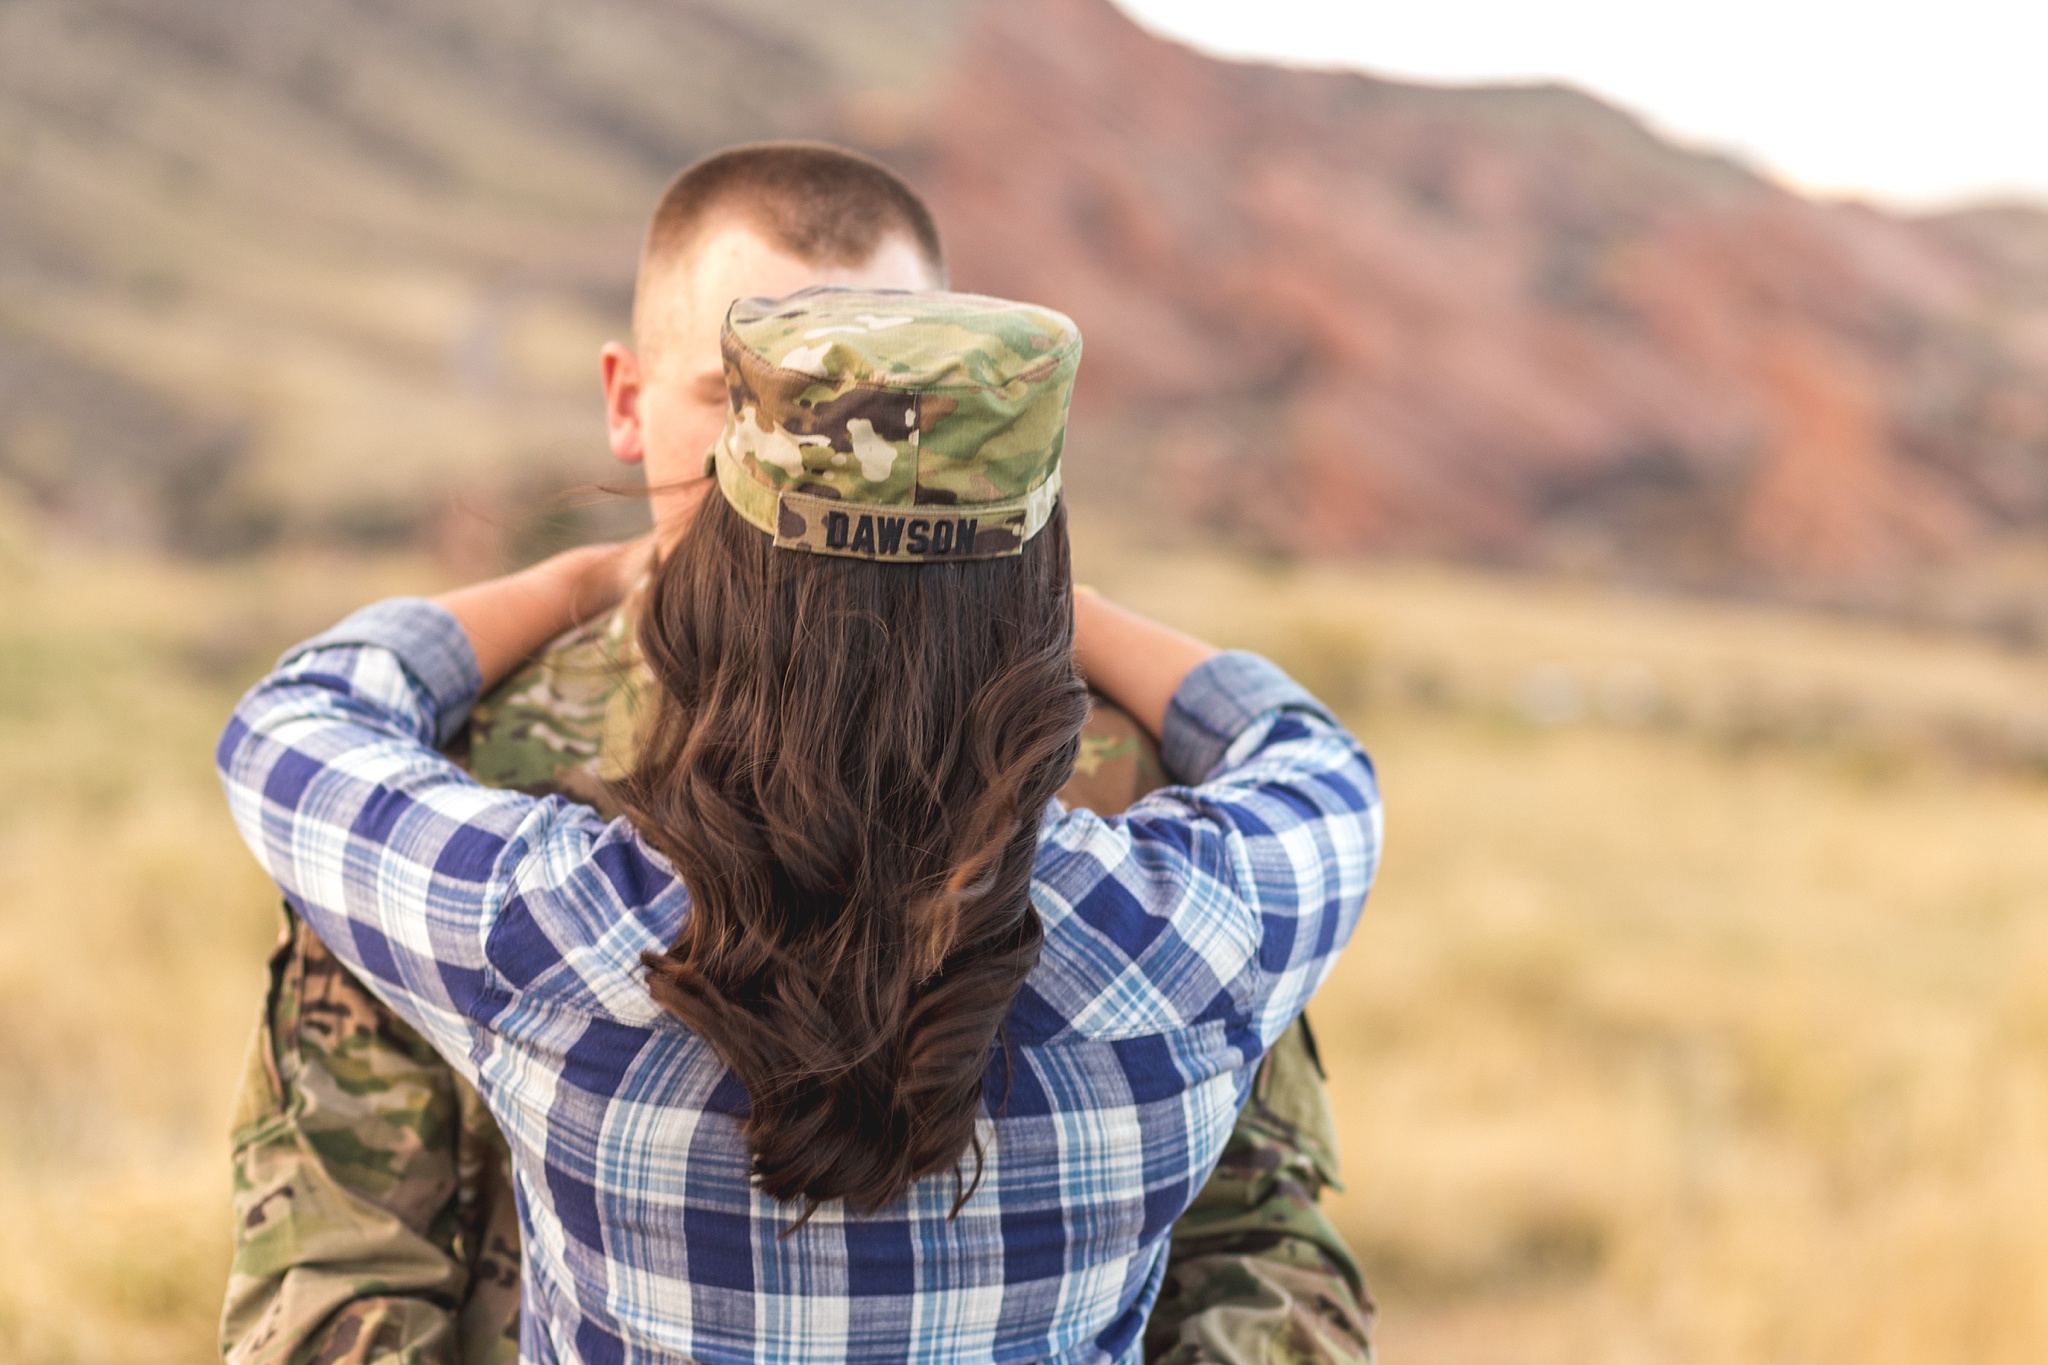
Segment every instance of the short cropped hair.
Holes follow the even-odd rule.
[[[643,288],[651,270],[688,250],[711,223],[728,214],[760,232],[768,241],[806,262],[859,265],[871,259],[886,239],[901,234],[911,240],[938,283],[946,282],[944,254],[935,221],[922,199],[895,173],[868,157],[822,142],[781,141],[741,145],[707,156],[681,171],[665,189],[650,220],[641,255],[640,274]]]

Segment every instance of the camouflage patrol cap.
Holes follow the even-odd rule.
[[[852,289],[820,286],[778,300],[742,299],[731,305],[721,338],[730,409],[726,427],[707,457],[726,500],[783,548],[902,564],[1014,556],[1045,524],[1058,497],[1064,428],[1082,342],[1073,322],[1055,311],[996,298],[954,293]]]

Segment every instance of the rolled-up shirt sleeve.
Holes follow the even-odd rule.
[[[574,887],[607,829],[594,813],[576,805],[482,787],[436,749],[461,726],[479,690],[478,668],[466,636],[449,612],[421,599],[396,599],[367,608],[293,650],[238,704],[215,754],[233,820],[257,859],[323,941],[452,1060],[463,1056],[475,1024],[487,1022],[506,1000],[511,982],[548,964],[506,962],[507,943],[489,941],[500,916],[529,893],[605,895],[602,887]]]
[[[1273,664],[1255,655],[1228,651],[1193,669],[1177,691],[1165,718],[1161,758],[1181,784],[1150,793],[1121,816],[1105,820],[1083,811],[1066,813],[1049,830],[1049,841],[1070,856],[1042,866],[1041,912],[1091,941],[1096,961],[1130,965],[1092,974],[1099,997],[1058,1001],[1059,1013],[1084,1022],[1143,1016],[1159,1027],[1185,1026],[1220,1009],[1256,1034],[1259,1048],[1270,1047],[1322,984],[1355,929],[1378,866],[1384,830],[1376,776],[1365,750],[1321,704]]]

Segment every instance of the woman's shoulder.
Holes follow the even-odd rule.
[[[521,846],[509,850],[516,864],[503,899],[488,927],[484,953],[491,972],[512,989],[637,1022],[651,1017],[652,1005],[644,986],[641,953],[664,950],[679,935],[690,901],[686,890],[662,855],[644,842],[624,819],[605,821],[589,808],[555,796],[538,801],[515,837]]]
[[[1156,795],[1111,819],[1081,809],[1047,815],[1030,893],[1046,934],[1040,962],[1027,981],[1012,1019],[1017,1029],[1037,1039],[1123,1039],[1179,1033],[1211,1022],[1241,1021],[1251,1003],[1257,971],[1258,927],[1252,909],[1235,893],[1217,863],[1222,851],[1203,847],[1209,837],[1168,792]]]

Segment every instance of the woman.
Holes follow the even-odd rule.
[[[631,818],[606,825],[588,808],[477,787],[433,751],[482,689],[564,627],[608,605],[644,563],[627,548],[584,550],[437,600],[380,603],[294,651],[239,707],[219,747],[231,808],[252,849],[322,938],[472,1078],[512,1142],[526,1236],[522,1355],[529,1360],[1131,1360],[1164,1265],[1165,1233],[1216,1159],[1258,1058],[1313,993],[1351,929],[1377,862],[1379,805],[1366,757],[1321,707],[1264,661],[1207,647],[1071,589],[1058,460],[1080,338],[1056,313],[974,296],[818,290],[735,305],[723,337],[732,415],[712,454],[717,489],[655,569],[639,644],[663,694],[639,723],[641,759],[616,792]],[[1199,786],[1162,790],[1111,821],[1056,806],[1087,704],[1080,672],[1160,736],[1169,770]]]

